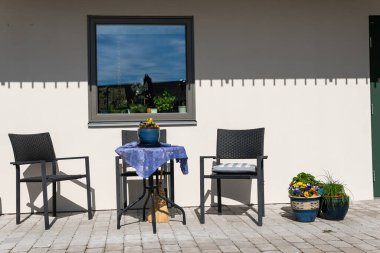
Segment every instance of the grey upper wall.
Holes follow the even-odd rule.
[[[239,0],[235,1],[209,0],[176,1],[172,0],[141,0],[137,1],[125,0],[50,1],[46,0],[0,0],[0,82],[13,81],[87,81],[87,15],[194,15],[195,45],[195,69],[196,79],[256,78],[350,78],[369,77],[368,18],[370,14],[380,14],[380,2],[376,0],[321,0],[315,1],[293,0]]]

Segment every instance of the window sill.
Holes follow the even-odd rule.
[[[140,122],[140,121],[93,121],[88,123],[88,127],[91,128],[112,128],[131,127],[138,127]],[[182,120],[180,121],[159,121],[159,125],[163,127],[170,126],[196,126],[198,121],[194,120]]]

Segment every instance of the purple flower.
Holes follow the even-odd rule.
[[[301,190],[297,189],[296,189],[292,192],[295,194],[300,194],[301,192]]]

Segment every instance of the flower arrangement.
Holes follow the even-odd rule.
[[[303,197],[307,198],[312,197],[319,197],[321,194],[320,181],[316,180],[314,176],[308,173],[302,172],[297,175],[297,176],[293,178],[289,185],[288,191],[289,195],[290,196],[299,197]]]
[[[140,121],[139,128],[152,128],[159,129],[160,127],[157,123],[156,124],[151,116],[150,118],[149,118],[145,121],[143,122],[142,120],[141,123]]]

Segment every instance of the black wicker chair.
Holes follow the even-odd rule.
[[[121,176],[117,178],[122,178],[123,182],[122,187],[123,185],[123,193],[124,207],[127,207],[128,203],[127,196],[127,189],[128,177],[133,177],[138,176],[135,170],[128,170],[129,165],[127,164],[123,161],[122,171],[119,170],[117,165],[118,172],[117,170],[116,174]],[[164,170],[164,176],[165,174],[164,180],[167,186],[167,175],[171,176],[170,177],[170,198],[173,202],[174,200],[174,171],[169,171],[165,163],[162,167]],[[137,136],[137,131],[133,130],[122,130],[122,145],[133,141],[137,141],[138,137]],[[166,143],[167,139],[167,134],[166,129],[160,129],[160,140],[158,141]],[[156,171],[156,184],[158,184],[158,171]],[[121,196],[117,196],[117,200],[119,201]],[[121,179],[116,179],[119,180]]]
[[[16,166],[16,224],[20,224],[20,182],[42,182],[43,204],[45,229],[49,229],[48,203],[47,188],[48,183],[52,183],[53,203],[53,216],[56,217],[56,196],[57,182],[69,180],[76,180],[82,178],[86,178],[88,214],[88,219],[92,219],[91,200],[90,175],[89,170],[89,156],[76,157],[56,158],[51,138],[49,133],[42,133],[38,134],[28,134],[24,135],[16,134],[9,134],[9,136],[13,149],[15,161],[10,163]],[[69,175],[61,173],[57,173],[57,162],[60,160],[68,160],[70,159],[84,159],[85,163],[85,174]],[[40,164],[41,174],[37,176],[20,178],[20,171],[21,165],[31,165],[33,164]],[[52,174],[48,175],[46,171],[46,163],[52,163]]]
[[[218,213],[218,214],[222,214],[221,191],[221,179],[257,179],[258,201],[258,225],[262,227],[262,218],[265,214],[264,207],[264,161],[262,161],[268,157],[263,155],[264,151],[264,128],[259,128],[259,129],[235,130],[217,129],[217,143],[216,156],[200,156],[200,220],[201,224],[205,224],[205,208],[204,204],[205,200],[204,189],[204,178],[217,179]],[[257,159],[257,165],[244,163],[221,163],[221,159]],[[209,176],[204,174],[204,159],[214,159],[212,170],[212,172]]]

